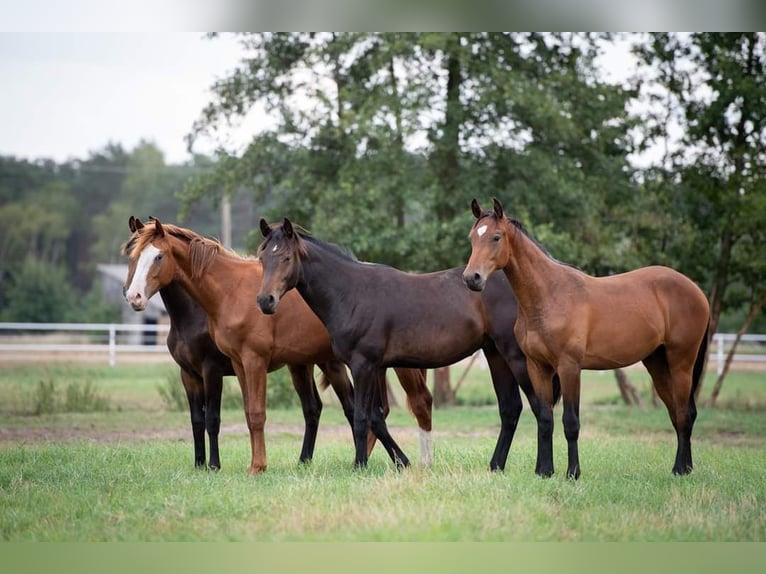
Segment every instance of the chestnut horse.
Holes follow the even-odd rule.
[[[252,302],[259,288],[262,269],[259,261],[243,258],[225,249],[216,241],[201,236],[189,230],[152,219],[133,233],[126,250],[134,273],[128,278],[125,296],[135,310],[143,309],[151,296],[175,280],[200,305],[207,315],[209,332],[216,346],[230,358],[242,391],[246,421],[250,433],[252,454],[249,474],[256,474],[266,469],[266,455],[264,435],[267,373],[286,364],[306,370],[301,380],[313,383],[312,364],[339,364],[332,351],[328,334],[321,323],[299,296],[295,296],[280,314],[273,317],[264,316]],[[421,460],[427,464],[430,460],[431,395],[425,383],[425,374],[422,370],[397,369],[400,382],[407,393],[408,403],[419,424],[421,432]],[[385,395],[378,406],[383,414],[387,413],[387,401]],[[393,457],[390,447],[382,440],[389,453]],[[346,417],[351,418],[351,413],[346,409]],[[373,443],[368,439],[368,449]]]
[[[370,428],[386,434],[385,422],[374,407],[384,369],[393,366],[430,368],[447,366],[482,349],[488,362],[498,400],[501,428],[490,466],[492,470],[503,469],[522,408],[519,385],[528,397],[533,412],[537,414],[537,402],[526,372],[526,363],[513,334],[516,306],[510,286],[501,273],[494,276],[487,293],[481,295],[468,292],[462,282],[462,267],[424,274],[406,273],[391,267],[360,262],[337,247],[294,229],[288,218],[283,223],[270,226],[262,219],[260,224],[265,240],[257,250],[265,271],[257,303],[265,313],[273,313],[288,301],[294,287],[328,328],[336,355],[351,367],[355,387],[354,428],[357,467],[368,463],[363,438]]]
[[[551,258],[524,230],[520,223],[505,217],[501,203],[495,199],[493,211],[483,211],[474,198],[471,207],[476,220],[469,234],[472,252],[463,276],[466,286],[480,292],[496,269],[502,269],[513,287],[520,308],[514,331],[527,358],[529,374],[541,404],[541,419],[547,427],[543,474],[553,474],[551,381],[556,373],[560,380],[563,408],[562,422],[568,445],[568,477],[575,479],[580,475],[578,451],[580,386],[581,369],[615,369],[641,361],[650,373],[655,389],[666,406],[677,435],[677,450],[673,474],[687,474],[693,470],[691,436],[696,416],[694,392],[700,381],[707,346],[709,322],[709,304],[703,292],[689,278],[668,267],[652,266],[608,277],[593,277]]]
[[[188,399],[194,444],[195,466],[202,467],[206,465],[205,431],[207,431],[210,448],[209,469],[221,469],[218,442],[221,418],[220,414],[223,376],[235,376],[231,360],[215,346],[208,329],[208,318],[203,309],[183,288],[176,280],[158,290],[170,318],[170,328],[167,338],[167,346],[171,355],[180,368],[181,379]],[[322,407],[322,403],[315,385],[312,371],[304,365],[287,365],[295,388],[300,398],[305,423],[303,444],[299,459],[302,464],[312,459]],[[353,390],[344,365],[337,360],[319,365],[323,372],[322,386],[328,384],[332,386],[351,424],[353,408]],[[132,216],[129,220],[130,231],[134,233],[145,226],[141,220]],[[131,260],[128,270],[128,282],[135,272],[135,260]],[[132,250],[132,240],[126,245],[125,250]]]

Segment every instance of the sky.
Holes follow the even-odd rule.
[[[0,75],[3,79],[0,91],[0,154],[28,158],[49,158],[60,162],[69,159],[85,159],[90,152],[102,149],[110,142],[119,143],[131,150],[143,139],[152,141],[164,152],[167,163],[179,163],[190,159],[184,139],[206,104],[211,101],[210,86],[238,65],[243,53],[236,40],[226,36],[208,40],[201,32],[167,33],[0,33]],[[219,143],[233,149],[241,144],[235,139],[260,128],[256,117],[230,140],[203,141],[194,151],[211,151]]]
[[[0,76],[3,80],[0,92],[0,154],[30,159],[46,158],[61,162],[71,159],[86,159],[91,152],[103,149],[109,142],[122,144],[126,150],[132,150],[142,139],[154,142],[164,153],[166,163],[181,163],[189,160],[185,139],[202,110],[211,100],[210,86],[237,66],[244,54],[236,39],[230,36],[209,39],[201,33],[189,32],[123,33],[7,33],[0,33]],[[220,144],[231,151],[241,151],[248,140],[270,122],[256,110],[246,121],[217,140],[204,139],[195,145],[194,152],[210,153]],[[626,78],[632,65],[626,48],[618,47],[607,54],[603,62],[609,78],[615,81]]]

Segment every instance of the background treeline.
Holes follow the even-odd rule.
[[[224,133],[253,110],[266,110],[273,119],[272,127],[254,136],[244,151],[195,157],[185,165],[167,165],[158,147],[146,142],[129,151],[113,143],[81,160],[63,163],[0,157],[0,318],[9,321],[101,320],[112,312],[100,304],[94,285],[96,264],[119,261],[130,214],[179,222],[205,234],[220,236],[220,200],[226,194],[232,201],[234,247],[244,252],[257,245],[257,217],[278,218],[287,215],[322,238],[350,247],[360,259],[386,263],[411,271],[428,271],[463,264],[469,252],[470,200],[476,196],[484,206],[495,196],[558,258],[599,276],[655,263],[670,265],[695,279],[711,298],[715,331],[766,331],[763,304],[766,291],[766,193],[763,175],[766,164],[766,36],[757,33],[640,35],[496,33],[241,34],[242,59],[235,71],[212,86],[213,98],[189,132],[190,147],[200,135]],[[606,81],[597,57],[629,43],[640,63],[630,80],[617,84]]]

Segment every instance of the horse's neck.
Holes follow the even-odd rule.
[[[298,291],[317,316],[326,324],[335,316],[339,315],[344,305],[344,293],[349,282],[348,272],[352,271],[353,263],[335,255],[320,246],[309,244],[308,253],[303,259],[301,267],[301,275],[296,286]]]
[[[561,264],[557,263],[546,254],[529,238],[517,229],[512,236],[512,256],[503,270],[511,285],[518,301],[520,308],[528,313],[534,312],[548,297],[559,275],[566,272]]]
[[[225,297],[227,289],[218,278],[218,270],[224,257],[216,256],[205,271],[198,277],[192,278],[192,271],[188,245],[181,242],[173,247],[174,257],[177,263],[179,271],[176,275],[176,280],[186,292],[205,312],[211,318],[218,316],[220,308],[226,304]]]
[[[168,285],[160,290],[160,295],[162,299],[169,316],[171,323],[179,325],[189,323],[198,319],[198,316],[203,313],[202,309],[178,281],[174,280]]]

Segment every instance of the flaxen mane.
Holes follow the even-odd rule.
[[[243,259],[238,254],[226,248],[217,240],[201,236],[194,231],[171,224],[162,223],[162,229],[168,234],[188,243],[192,279],[199,279],[218,254]],[[123,248],[122,252],[130,257],[134,257],[148,246],[155,237],[155,227],[154,220],[150,220],[144,227],[136,231]]]

